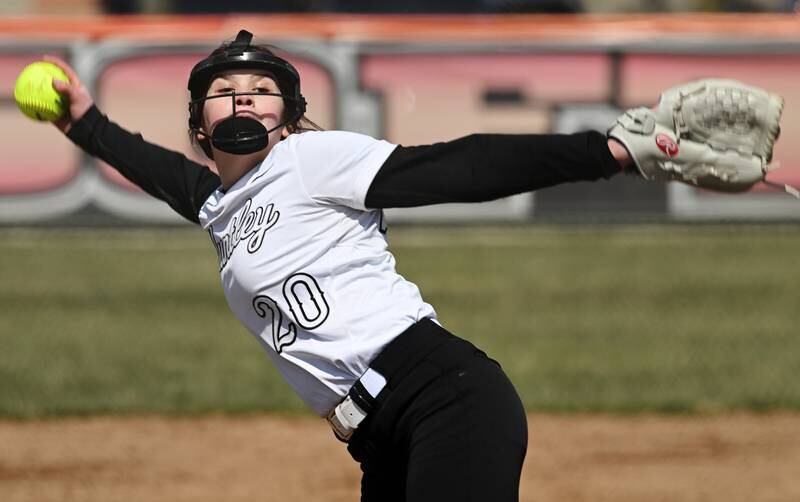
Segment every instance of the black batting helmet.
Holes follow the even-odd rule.
[[[206,58],[197,63],[191,71],[187,87],[190,92],[191,100],[189,104],[189,130],[196,134],[201,129],[203,105],[207,99],[206,94],[214,78],[221,72],[238,69],[250,69],[263,71],[273,77],[281,92],[277,95],[282,97],[285,105],[284,121],[277,127],[282,127],[300,119],[306,111],[306,102],[301,93],[299,74],[294,66],[265,47],[251,44],[253,34],[245,30],[241,30],[234,41],[215,50]],[[201,146],[207,155],[212,156],[208,141],[200,141]],[[235,96],[253,94],[263,95],[265,93],[235,93]]]

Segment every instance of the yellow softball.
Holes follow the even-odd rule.
[[[24,68],[16,80],[14,90],[14,97],[17,104],[22,113],[35,120],[42,121],[55,121],[64,114],[67,104],[65,98],[53,89],[52,83],[53,79],[69,82],[67,75],[56,65],[48,62],[40,61],[31,64]]]

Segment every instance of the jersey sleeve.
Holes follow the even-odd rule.
[[[367,192],[377,172],[395,148],[395,144],[356,133],[340,131],[312,131],[294,135],[292,147],[297,160],[299,172],[309,196],[318,203],[342,205],[366,211],[365,201]]]
[[[202,205],[212,192],[220,186],[220,178],[206,166],[193,162],[182,154],[145,141],[141,135],[129,132],[111,121],[93,105],[73,126],[67,135],[75,144],[91,155],[102,159],[147,193],[167,203],[172,209],[191,222],[199,223],[198,213]]]

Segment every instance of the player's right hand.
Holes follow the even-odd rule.
[[[86,113],[90,109],[93,104],[93,100],[88,90],[81,82],[74,70],[63,60],[55,56],[45,55],[43,60],[54,64],[63,70],[69,79],[69,82],[64,82],[57,80],[53,80],[53,88],[58,92],[68,98],[69,103],[69,107],[64,116],[54,122],[55,126],[65,134],[71,129],[72,125]]]

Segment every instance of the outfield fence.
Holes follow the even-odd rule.
[[[15,108],[12,97],[14,77],[27,64],[48,52],[68,59],[91,90],[100,108],[117,122],[153,141],[206,162],[191,146],[187,132],[187,77],[192,65],[223,40],[230,39],[243,27],[282,49],[300,71],[311,118],[325,128],[358,131],[408,145],[447,140],[474,132],[537,133],[605,130],[622,108],[655,103],[662,88],[700,77],[735,78],[773,90],[786,98],[782,137],[774,154],[781,167],[771,178],[777,182],[800,185],[800,98],[800,16],[787,15],[689,15],[667,16],[401,16],[397,17],[318,15],[158,17],[83,17],[72,19],[0,19],[0,112],[4,155],[0,163],[0,224],[74,224],[128,222],[139,224],[174,224],[180,221],[164,204],[149,198],[101,162],[83,155],[53,128],[26,120]],[[528,221],[566,219],[588,221],[795,220],[800,218],[800,202],[761,185],[745,195],[717,195],[677,184],[663,185],[620,176],[609,182],[572,184],[470,207],[453,205],[388,212],[389,221]]]

